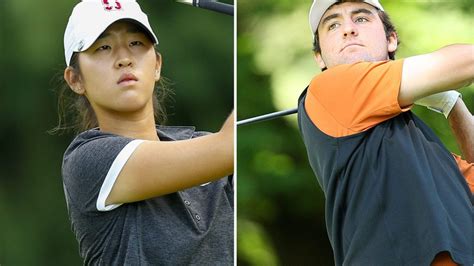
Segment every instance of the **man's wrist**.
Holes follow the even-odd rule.
[[[431,95],[421,99],[415,102],[415,104],[427,107],[427,108],[436,112],[441,113],[447,118],[452,110],[461,94],[454,90],[450,90],[452,91],[447,91]]]

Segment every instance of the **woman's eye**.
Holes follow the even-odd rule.
[[[97,51],[106,50],[110,49],[111,47],[108,45],[103,45],[99,47],[98,46]]]
[[[140,41],[132,41],[130,44],[132,46],[141,45],[144,44]]]

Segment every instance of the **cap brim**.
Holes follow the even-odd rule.
[[[315,34],[319,26],[321,20],[325,13],[330,7],[338,2],[337,0],[314,0],[312,5],[310,9],[309,18],[309,22],[311,30],[313,35]],[[378,0],[364,0],[363,2],[367,4],[371,5],[378,9],[382,11],[384,11],[383,7]]]
[[[133,18],[127,17],[117,17],[117,18],[106,21],[106,23],[103,23],[99,26],[95,28],[95,31],[90,33],[84,41],[83,47],[80,48],[82,49],[77,49],[72,52],[79,52],[87,50],[99,37],[102,33],[106,31],[113,23],[120,21],[128,21],[133,23],[141,28],[147,35],[154,44],[158,44],[158,40],[154,33],[148,29],[146,25],[144,25],[139,21]]]

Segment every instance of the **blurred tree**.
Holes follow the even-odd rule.
[[[238,127],[237,169],[238,177],[238,265],[333,265],[333,255],[327,235],[324,217],[324,196],[308,163],[305,149],[298,130],[295,115],[262,123]],[[312,56],[312,37],[308,23],[308,12],[312,1],[304,0],[263,0],[257,1],[239,0],[237,26],[237,87],[238,120],[280,110],[296,107],[298,97],[314,75],[321,73]],[[474,20],[472,13],[474,2],[470,0],[448,1],[422,1],[404,0],[396,1],[380,0],[398,29],[402,43],[397,54],[398,58],[429,52],[452,43],[474,43]],[[443,116],[421,107],[414,107],[414,112],[430,125],[451,151],[460,153],[447,123]],[[474,112],[474,86],[462,89],[464,101]]]
[[[53,0],[34,1],[20,0],[1,0],[0,5],[0,87],[0,143],[2,150],[0,165],[0,265],[81,265],[78,249],[68,218],[63,192],[61,176],[62,154],[74,136],[70,133],[60,136],[52,136],[45,133],[57,124],[55,85],[53,76],[61,76],[64,69],[63,35],[71,10],[78,0],[57,1]],[[170,1],[140,1],[160,41],[158,48],[164,57],[162,75],[171,80],[175,94],[168,107],[170,125],[196,125],[199,130],[217,131],[233,107],[233,18],[224,15]]]

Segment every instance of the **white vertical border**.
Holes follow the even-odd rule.
[[[233,180],[234,202],[234,265],[237,265],[237,204],[237,170],[237,128],[236,124],[237,120],[237,63],[237,27],[238,5],[238,0],[234,0],[234,4],[233,31],[233,41],[234,45],[233,49],[234,77],[234,134],[234,173]]]

